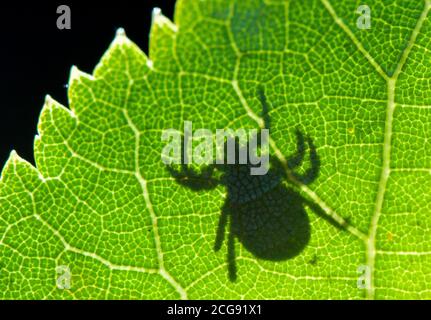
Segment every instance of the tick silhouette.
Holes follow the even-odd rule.
[[[220,251],[225,237],[225,231],[228,224],[227,249],[227,260],[229,277],[231,281],[235,281],[237,277],[237,271],[235,257],[235,239],[239,240],[246,249],[258,258],[266,260],[279,261],[291,258],[299,254],[308,243],[310,236],[310,229],[308,217],[303,206],[308,203],[303,197],[289,186],[286,170],[277,158],[270,158],[268,172],[264,175],[251,175],[250,169],[257,166],[251,164],[248,156],[246,164],[216,164],[209,165],[199,171],[195,170],[182,162],[178,169],[171,166],[166,167],[178,183],[196,191],[212,189],[219,185],[226,186],[226,197],[219,221],[214,246],[214,251]],[[296,130],[296,152],[291,156],[287,158],[287,165],[290,177],[303,184],[308,184],[315,180],[321,164],[311,137],[305,137],[300,130]],[[264,94],[261,89],[259,93],[262,106],[262,115],[266,129],[270,129],[270,119],[268,113],[268,105]],[[301,174],[294,171],[302,165],[309,149],[309,165]],[[241,146],[238,139],[235,144],[235,155],[237,160],[242,148],[248,148],[251,142]],[[261,131],[257,135],[258,141],[257,146],[261,149]],[[225,152],[227,147],[225,142]]]

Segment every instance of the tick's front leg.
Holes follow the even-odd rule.
[[[313,182],[318,176],[320,168],[320,159],[317,153],[316,148],[311,138],[307,137],[307,142],[309,146],[309,149],[310,167],[301,175],[294,172],[293,173],[296,179],[302,183],[306,185],[307,185]]]
[[[199,172],[196,171],[187,165],[183,163],[180,166],[180,170],[176,170],[173,166],[167,166],[167,169],[171,175],[180,184],[188,187],[194,190],[208,190],[213,189],[220,183],[217,179],[212,177],[215,167],[212,165],[206,167]]]
[[[307,136],[306,139],[300,130],[296,130],[297,142],[297,147],[296,153],[287,160],[288,167],[291,173],[296,180],[304,184],[309,184],[314,181],[317,177],[320,169],[320,159],[317,153],[316,148],[311,138]],[[310,165],[308,169],[307,168],[303,174],[299,174],[294,170],[298,167],[300,167],[306,155],[306,143],[308,144]]]
[[[223,207],[219,221],[216,236],[214,247],[215,252],[216,251],[220,250],[222,243],[223,243],[225,231],[229,213],[229,208],[227,203]]]
[[[297,143],[296,150],[295,154],[288,159],[287,163],[290,170],[294,170],[295,168],[300,166],[305,156],[305,141],[304,137],[302,133],[298,128],[296,131],[296,137]]]
[[[228,238],[228,254],[227,252],[228,267],[229,277],[230,281],[235,281],[237,278],[237,274],[236,263],[235,258],[236,260],[235,251],[235,235],[232,229],[232,220],[231,218],[230,228]]]

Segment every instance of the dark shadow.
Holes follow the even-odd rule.
[[[253,166],[248,156],[246,164],[218,164],[210,165],[198,172],[183,163],[175,168],[168,165],[168,170],[178,183],[194,190],[208,190],[222,184],[226,189],[226,198],[218,224],[214,246],[214,251],[220,251],[227,236],[227,256],[229,279],[234,282],[237,277],[235,258],[235,240],[240,241],[244,247],[255,256],[260,259],[275,261],[281,261],[295,257],[305,248],[310,238],[310,223],[305,209],[305,205],[321,214],[320,208],[310,203],[289,186],[286,171],[278,159],[274,157],[270,158],[270,164],[269,171],[263,175],[251,175],[250,170]],[[320,160],[312,139],[296,129],[296,152],[287,159],[287,165],[292,176],[299,182],[303,184],[309,184],[315,180],[319,174]],[[262,118],[265,124],[265,128],[270,129],[269,107],[262,89],[258,92],[262,107]],[[234,148],[237,161],[242,148],[249,148],[249,143],[242,147],[237,140]],[[294,171],[304,163],[306,158],[310,163],[301,174]],[[258,132],[258,148],[260,148],[261,132]],[[214,178],[214,171],[219,172],[219,178]],[[324,214],[326,220],[330,219]]]
[[[193,190],[209,190],[215,188],[219,184],[219,180],[212,178],[215,166],[210,166],[203,168],[199,173],[184,163],[184,157],[183,152],[181,158],[180,170],[177,171],[173,166],[167,166],[167,168],[172,177],[180,184],[184,185]],[[182,144],[183,146],[183,139]]]
[[[220,249],[225,235],[225,226],[227,217],[231,217],[228,234],[228,255],[229,277],[233,282],[236,278],[236,274],[234,244],[234,239],[238,239],[246,249],[258,258],[273,261],[280,261],[294,257],[300,253],[306,246],[310,238],[310,229],[308,217],[303,206],[304,202],[301,196],[291,189],[280,184],[272,190],[261,195],[258,199],[238,205],[234,203],[226,202],[222,210],[219,226],[214,247],[216,251]]]

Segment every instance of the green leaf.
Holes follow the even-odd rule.
[[[215,1],[180,0],[177,4],[174,24],[155,9],[151,31],[149,58],[120,31],[91,76],[72,68],[69,87],[69,110],[48,96],[41,115],[35,145],[36,169],[13,152],[3,170],[0,185],[0,297],[4,299],[97,299],[239,298],[252,299],[310,298],[357,299],[431,298],[431,81],[431,1],[367,1],[371,11],[371,29],[357,29],[356,1],[219,0]],[[251,180],[253,198],[243,203],[228,202],[234,192],[240,192],[225,170],[225,182],[204,189],[199,181],[194,185],[172,174],[161,160],[163,129],[183,129],[183,121],[193,121],[193,128],[263,128],[262,108],[267,103],[271,128],[271,157],[285,173],[284,181],[262,190],[266,180]],[[219,231],[219,221],[228,225]]]

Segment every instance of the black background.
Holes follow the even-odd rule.
[[[9,3],[0,1],[0,171],[12,150],[16,150],[21,157],[34,164],[33,141],[37,131],[37,122],[46,94],[51,95],[54,99],[67,106],[67,84],[71,66],[75,65],[84,72],[91,73],[115,36],[115,31],[120,27],[124,28],[129,38],[148,54],[148,39],[151,23],[151,14],[154,7],[160,7],[164,15],[172,19],[175,5],[175,0],[152,0],[130,1],[121,0],[119,1],[80,1],[48,2],[44,1],[32,2],[16,1]],[[71,8],[71,30],[58,30],[56,24],[58,16],[57,7],[64,4]]]
[[[175,320],[180,319],[286,319],[295,319],[299,318],[310,319],[350,319],[353,312],[367,319],[373,316],[378,317],[380,310],[385,319],[395,319],[414,318],[421,314],[428,314],[430,301],[302,301],[249,301],[229,300],[215,301],[201,300],[199,301],[0,301],[0,306],[3,313],[8,312],[18,318],[30,319],[37,318],[58,319],[59,315],[67,314],[69,318],[81,318],[90,312],[97,312],[98,318],[141,319]],[[261,315],[215,315],[211,314],[212,306],[229,305],[234,304],[245,305],[261,305]],[[167,315],[168,308],[175,305],[182,306],[199,306],[210,311],[205,313],[201,312],[200,317],[188,316],[179,316]]]

